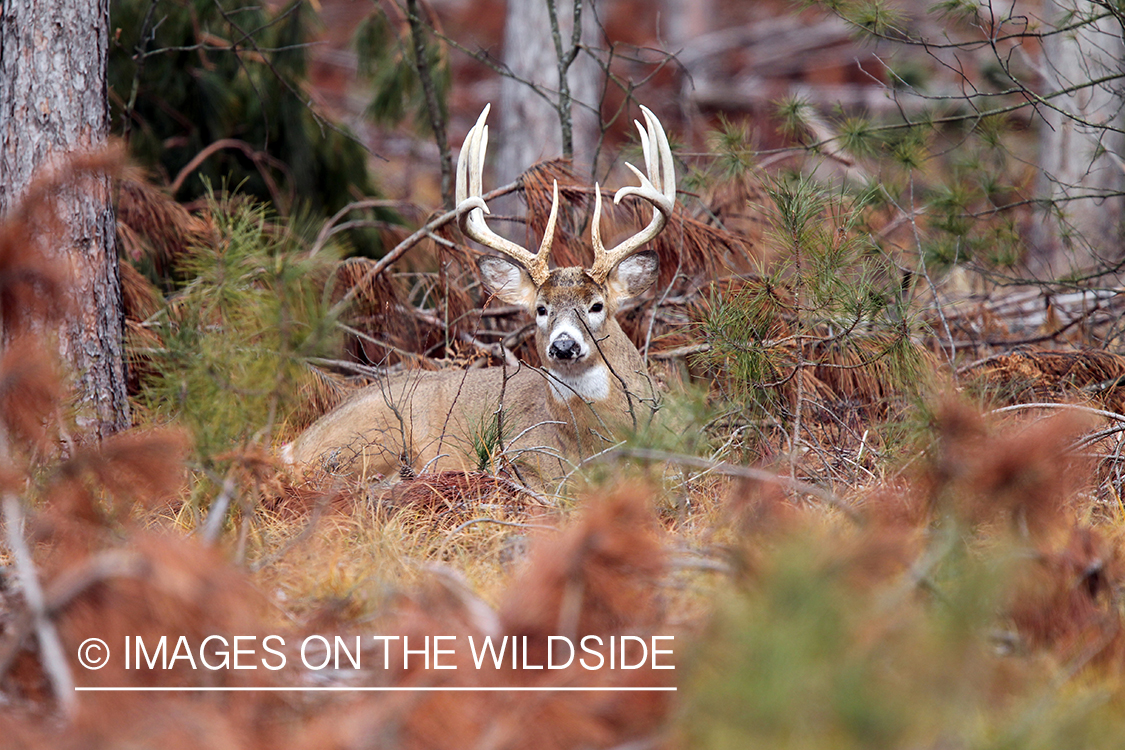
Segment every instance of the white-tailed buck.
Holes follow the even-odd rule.
[[[614,318],[621,302],[646,292],[658,276],[657,254],[641,248],[662,230],[673,212],[676,189],[672,154],[660,122],[642,106],[646,126],[638,125],[648,175],[629,165],[641,185],[619,189],[615,201],[632,194],[651,203],[656,210],[648,226],[609,250],[603,246],[599,229],[602,196],[597,191],[591,232],[594,266],[549,269],[548,262],[559,205],[557,182],[550,216],[537,254],[495,234],[486,224],[481,185],[487,139],[487,105],[462,146],[458,161],[456,188],[460,227],[465,235],[504,256],[483,256],[477,261],[485,287],[500,300],[525,307],[536,321],[536,344],[542,365],[399,373],[364,389],[314,423],[286,451],[294,464],[322,464],[331,469],[367,476],[453,469],[476,469],[496,461],[512,468],[524,481],[541,486],[566,475],[576,463],[613,445],[617,428],[632,428],[648,421],[655,412],[657,396],[641,355]]]

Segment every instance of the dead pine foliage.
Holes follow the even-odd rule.
[[[1012,351],[993,355],[960,367],[957,374],[969,384],[1004,403],[1059,401],[1078,399],[1119,414],[1125,411],[1125,357],[1110,351],[1094,349],[1072,349],[1058,350],[1035,348],[1019,348]]]
[[[116,183],[117,192],[116,209],[118,237],[125,256],[133,262],[146,264],[157,278],[169,278],[194,245],[216,241],[215,229],[204,215],[192,213],[173,199],[169,193],[153,185],[136,168],[125,170]]]
[[[546,505],[534,494],[503,474],[497,475],[480,472],[443,471],[416,475],[392,486],[379,500],[379,507],[392,514],[409,511],[413,515],[429,516],[434,524],[445,526],[466,522],[475,513],[486,510],[498,510],[502,517],[516,516],[523,517],[535,506]]]
[[[67,310],[67,272],[60,259],[45,250],[60,231],[56,197],[65,187],[79,184],[87,175],[112,173],[120,168],[120,154],[111,150],[96,154],[80,154],[35,181],[17,209],[0,224],[0,295],[6,308],[3,320],[8,340],[0,364],[0,398],[3,402],[0,466],[7,544],[6,554],[20,583],[20,598],[9,598],[9,621],[0,658],[0,675],[20,698],[31,701],[53,698],[69,716],[74,714],[73,679],[64,655],[72,652],[65,627],[57,627],[56,615],[102,577],[73,573],[89,563],[92,555],[111,544],[110,530],[134,509],[165,500],[182,486],[183,436],[175,431],[120,434],[96,446],[67,446],[69,455],[59,448],[67,443],[67,394],[48,333],[50,323]],[[70,582],[63,590],[40,584],[43,579]],[[29,515],[32,498],[42,505]]]

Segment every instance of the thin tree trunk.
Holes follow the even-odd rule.
[[[37,171],[59,165],[68,152],[104,147],[108,131],[107,65],[109,12],[108,0],[3,0],[3,14],[0,20],[0,214],[16,206]],[[130,419],[123,359],[123,313],[109,178],[90,180],[58,197],[69,235],[58,239],[57,250],[72,270],[74,306],[58,332],[61,353],[73,368],[78,401],[78,425],[84,437],[98,439],[129,426]]]
[[[1089,271],[1121,261],[1121,232],[1125,198],[1108,195],[1125,189],[1125,137],[1109,129],[1125,127],[1119,84],[1082,85],[1119,71],[1125,48],[1119,21],[1111,16],[1067,34],[1055,34],[1044,38],[1042,56],[1043,94],[1075,88],[1071,93],[1050,99],[1051,107],[1041,104],[1040,167],[1039,194],[1047,207],[1033,231],[1029,270],[1041,278],[1055,277],[1075,271]],[[1069,24],[1102,8],[1086,0],[1045,0],[1044,17],[1055,19],[1058,25]]]
[[[713,30],[713,20],[716,13],[715,0],[662,0],[663,34],[668,39],[671,50],[675,50],[686,45],[691,41]]]
[[[501,85],[501,138],[497,140],[497,178],[502,184],[512,180],[537,161],[563,156],[562,126],[556,104],[559,99],[558,64],[547,5],[548,1],[555,3],[560,35],[564,49],[569,49],[573,25],[574,0],[508,0],[505,26],[503,60],[517,79],[503,78]],[[588,170],[597,141],[599,121],[598,114],[600,68],[590,56],[580,52],[569,69],[567,78],[571,100],[573,157],[579,170]],[[596,46],[598,30],[593,0],[584,0],[581,10],[582,42]],[[534,83],[546,93],[547,99],[534,92],[524,81]]]

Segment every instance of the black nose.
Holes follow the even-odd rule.
[[[560,360],[568,360],[577,357],[581,351],[578,342],[567,336],[561,336],[552,343],[549,349],[549,355],[553,358]]]

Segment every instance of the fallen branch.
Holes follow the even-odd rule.
[[[343,217],[352,211],[370,208],[393,208],[414,205],[405,201],[380,199],[362,199],[348,204],[335,213],[322,227],[308,253],[308,257],[313,257],[321,250],[328,239],[338,233],[357,226],[357,222],[351,222],[341,225],[336,225]]]
[[[1024,403],[990,410],[989,415],[1021,410],[1037,408],[1050,409],[1066,409],[1079,411],[1125,423],[1125,415],[1117,413],[1074,404],[1042,402]]]
[[[266,152],[257,151],[249,143],[236,139],[221,139],[212,143],[199,152],[189,163],[182,168],[168,189],[171,195],[175,196],[188,176],[204,161],[219,150],[228,149],[240,150],[252,161],[262,177],[279,211],[288,212],[288,206],[292,204],[294,193],[293,181],[286,165]],[[290,197],[288,201],[282,201],[280,190],[273,178],[265,168],[263,162],[286,173],[290,186]]]

